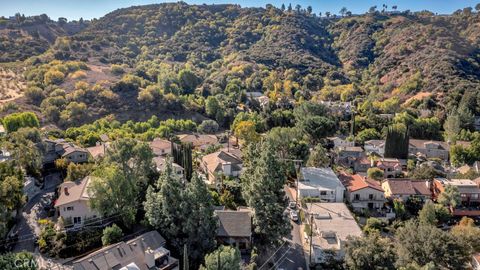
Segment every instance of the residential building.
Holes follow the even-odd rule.
[[[1,123],[0,126],[0,137],[5,136],[6,135],[6,131],[3,125]]]
[[[78,163],[83,163],[88,161],[89,153],[86,149],[79,147],[72,143],[62,139],[54,140],[45,139],[44,142],[45,150],[43,160],[44,164],[51,163],[60,158],[64,158],[71,162]]]
[[[206,175],[210,185],[214,185],[217,184],[217,177],[223,176],[236,177],[240,175],[243,165],[242,160],[233,154],[222,150],[203,156],[201,160],[201,167],[203,171]]]
[[[108,147],[108,145],[106,144],[98,144],[98,145],[91,147],[86,148],[86,149],[92,158],[96,160],[101,158],[105,156],[106,151]]]
[[[124,241],[104,247],[99,250],[92,253],[73,262],[73,270],[112,270],[116,269],[121,270],[179,270],[179,264],[178,260],[170,256],[170,251],[165,248],[166,240],[156,231],[150,231],[126,242]]]
[[[364,142],[364,149],[367,153],[368,154],[375,153],[380,156],[382,157],[384,156],[385,148],[385,140],[370,140]]]
[[[345,147],[353,147],[355,143],[354,142],[354,141],[347,140],[347,138],[342,136],[336,136],[332,137],[327,137],[327,140],[331,142],[332,143],[334,148]]]
[[[369,158],[365,156],[362,156],[353,160],[353,168],[355,172],[367,173],[368,169],[372,167],[372,162]]]
[[[382,182],[382,187],[384,191],[385,198],[394,199],[399,199],[405,201],[412,197],[420,198],[423,201],[425,201],[432,198],[431,183],[427,180],[423,180],[403,179],[398,178],[394,179],[387,179]]]
[[[208,148],[209,146],[218,144],[218,140],[216,136],[215,135],[201,134],[180,134],[182,135],[177,135],[177,136],[180,140],[182,143],[191,143],[194,148],[197,149],[204,150]]]
[[[344,197],[345,188],[340,181],[331,168],[325,168],[303,167],[300,171],[300,180],[298,183],[299,198],[312,197],[318,198],[324,201],[331,202],[342,202]]]
[[[168,160],[162,157],[154,157],[153,160],[155,164],[157,172],[162,172],[166,170]],[[173,173],[179,177],[180,179],[184,179],[184,168],[172,160],[171,162],[172,164],[172,169]]]
[[[251,247],[252,235],[252,222],[251,211],[247,209],[240,209],[238,210],[215,210],[215,214],[218,218],[219,224],[217,231],[217,242],[220,244],[234,246],[239,248],[243,252],[249,251]]]
[[[469,179],[453,179],[439,178],[435,178],[433,182],[434,186],[434,194],[435,198],[438,198],[448,185],[457,187],[460,194],[461,200],[461,205],[466,207],[475,206],[480,206],[480,188],[476,182]]]
[[[336,149],[338,157],[338,160],[342,160],[348,158],[359,158],[363,156],[364,156],[364,151],[361,147],[357,146],[343,146],[336,148]]]
[[[312,238],[312,243],[313,251],[312,258],[317,264],[325,260],[327,251],[333,251],[337,257],[343,257],[345,252],[344,251],[345,243],[348,237],[362,237],[362,231],[347,207],[344,203],[307,203],[308,214],[313,215],[313,229],[316,233]],[[307,236],[306,235],[308,241],[310,241]]]
[[[409,139],[409,155],[422,155],[428,158],[438,158],[444,160],[448,160],[449,154],[449,147],[448,143],[440,141],[425,140]]]
[[[402,166],[401,162],[397,159],[393,158],[381,158],[375,162],[376,167],[384,171],[384,178],[394,178],[399,176],[402,175]]]
[[[152,142],[149,143],[149,145],[155,156],[165,156],[171,154],[172,143],[170,141],[159,138],[155,138]]]
[[[357,174],[352,175],[344,172],[339,174],[339,178],[342,183],[346,189],[346,199],[352,206],[355,211],[370,210],[379,210],[383,208],[385,202],[384,191],[379,182]]]
[[[88,219],[96,218],[99,214],[89,206],[90,195],[88,191],[88,187],[93,177],[88,176],[83,179],[71,182],[65,182],[60,185],[59,192],[59,196],[54,205],[57,211],[57,214],[64,219],[66,225],[82,226]]]

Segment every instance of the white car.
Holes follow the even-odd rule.
[[[290,210],[290,216],[291,220],[295,222],[298,221],[298,212],[296,210],[292,210],[291,212]]]
[[[292,209],[296,209],[296,203],[294,201],[290,201],[292,202],[289,202],[289,208]]]

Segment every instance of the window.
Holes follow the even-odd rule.
[[[374,195],[373,194],[369,194],[369,199],[372,200],[374,199]]]
[[[81,217],[74,217],[74,224],[80,224],[81,222]]]
[[[74,209],[74,207],[72,206],[70,206],[65,209],[68,211],[73,211]]]
[[[479,198],[479,194],[472,194],[471,197],[471,199],[478,199]]]
[[[325,191],[320,191],[320,194],[323,195],[327,195],[327,192]]]
[[[360,194],[355,194],[354,197],[355,200],[360,200]]]

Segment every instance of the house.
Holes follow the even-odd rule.
[[[122,241],[102,248],[92,253],[73,262],[73,270],[114,270],[112,269],[125,270],[179,270],[179,264],[178,260],[170,256],[170,251],[165,248],[166,240],[156,231],[150,231],[126,242]]]
[[[385,140],[370,140],[364,142],[364,149],[367,153],[368,154],[375,153],[378,155],[383,157],[384,156],[385,148]]]
[[[448,185],[457,187],[460,194],[461,200],[461,205],[465,207],[480,206],[480,188],[476,182],[468,179],[453,179],[439,178],[435,178],[433,182],[434,192],[434,197],[438,198]]]
[[[430,182],[428,180],[424,180],[402,179],[397,178],[395,179],[387,179],[382,182],[382,187],[384,191],[385,198],[394,199],[399,199],[405,201],[412,197],[420,198],[423,201],[425,201],[432,198],[432,194]]]
[[[0,137],[2,137],[6,135],[6,131],[3,125],[1,123],[0,126]]]
[[[86,149],[79,147],[72,143],[61,139],[53,140],[47,139],[43,141],[44,151],[43,164],[52,163],[57,159],[64,158],[71,162],[78,163],[83,163],[88,161],[89,153]]]
[[[327,137],[327,140],[333,144],[334,148],[345,147],[353,147],[354,145],[354,141],[350,141],[346,139],[348,138],[341,136],[335,136],[333,137]]]
[[[361,156],[360,158],[357,158],[353,160],[353,168],[355,172],[359,172],[366,173],[371,166],[372,168],[372,162],[369,158],[365,156]]]
[[[354,167],[354,164],[357,159],[360,159],[365,156],[364,151],[361,147],[355,146],[344,146],[336,148],[337,158],[336,157],[336,162],[344,166],[349,167]]]
[[[409,139],[409,155],[423,155],[427,158],[438,158],[442,160],[448,160],[450,146],[446,142],[427,140]]]
[[[108,146],[107,144],[100,144],[95,146],[86,148],[86,149],[92,158],[96,160],[97,159],[104,157]]]
[[[99,214],[89,206],[90,195],[88,191],[88,187],[93,177],[88,176],[82,179],[72,182],[65,182],[60,185],[58,198],[54,204],[58,215],[64,219],[66,225],[82,226],[88,219],[96,218]]]
[[[151,149],[155,156],[165,156],[171,154],[172,143],[170,141],[159,138],[155,138],[152,142],[149,143],[149,145]]]
[[[167,166],[167,162],[168,162],[165,158],[161,157],[155,157],[154,156],[153,161],[155,164],[157,172],[162,172],[166,170]],[[172,170],[175,175],[177,175],[180,179],[184,179],[184,168],[178,164],[172,161]]]
[[[362,237],[362,232],[355,219],[345,204],[336,202],[337,203],[307,203],[308,213],[313,216],[313,222],[312,226],[315,233],[312,237],[313,257],[312,259],[317,263],[323,262],[325,260],[327,251],[331,251],[338,257],[344,257],[344,251],[345,243],[349,237]],[[306,235],[307,240],[310,241],[308,235]]]
[[[202,150],[204,150],[209,147],[208,146],[212,145],[216,145],[218,143],[218,139],[215,135],[201,134],[182,134],[177,136],[182,143],[191,143],[193,147],[194,148]]]
[[[346,200],[351,204],[355,211],[370,210],[379,210],[384,207],[385,199],[384,195],[384,191],[380,184],[376,181],[360,175],[356,174],[353,175],[343,172],[339,174],[339,178],[342,183],[346,189]]]
[[[240,209],[238,210],[215,210],[215,214],[219,222],[219,226],[217,230],[217,236],[216,236],[218,244],[228,245],[237,247],[243,252],[250,250],[252,241],[252,222],[251,211],[247,209]]]
[[[318,198],[324,201],[331,202],[342,202],[344,197],[345,188],[340,181],[331,168],[325,168],[303,167],[300,171],[300,180],[298,183],[299,198],[312,197]]]
[[[222,175],[232,177],[238,177],[242,169],[242,160],[233,154],[222,150],[203,156],[201,160],[201,167],[203,171],[207,176],[208,181],[210,185],[215,185],[217,181],[216,180],[219,175]]]
[[[402,166],[401,162],[397,159],[393,158],[382,158],[376,161],[376,167],[384,171],[384,178],[393,178],[397,177],[402,174]]]

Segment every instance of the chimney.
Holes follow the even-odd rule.
[[[68,196],[69,194],[68,189],[69,188],[65,186],[64,189],[64,194]]]
[[[149,270],[155,266],[155,261],[153,252],[149,247],[145,252],[145,262]]]

